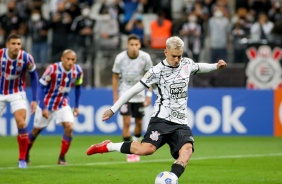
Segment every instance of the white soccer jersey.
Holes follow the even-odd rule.
[[[149,54],[145,52],[140,50],[139,53],[138,57],[134,59],[129,58],[126,50],[117,55],[112,70],[113,73],[118,73],[120,78],[119,81],[119,97],[138,82],[150,68],[152,66],[152,62],[151,58]],[[145,98],[145,91],[142,91],[131,99],[129,102],[140,103],[140,102],[144,102]]]
[[[148,87],[153,85],[155,93],[157,94],[157,99],[154,106],[154,111],[151,117],[158,117],[175,123],[182,124],[188,124],[187,115],[188,87],[189,79],[190,75],[196,73],[199,69],[199,65],[192,60],[188,58],[182,58],[179,67],[173,67],[168,64],[166,60],[161,62],[149,70],[140,81],[144,85]]]

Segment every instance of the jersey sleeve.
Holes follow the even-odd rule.
[[[75,83],[75,85],[81,85],[83,82],[83,72],[82,68],[78,65],[77,66],[78,74],[77,79]]]
[[[53,66],[51,65],[49,65],[46,69],[39,81],[42,85],[47,86],[51,81],[52,77],[51,77],[54,70],[53,71]]]
[[[31,54],[27,53],[27,68],[29,72],[33,72],[36,68],[36,67],[33,56]]]
[[[154,84],[158,82],[158,77],[157,77],[159,72],[157,72],[156,67],[153,67],[149,69],[140,81],[142,84],[148,88]]]
[[[120,73],[121,71],[120,70],[120,66],[122,58],[121,59],[121,54],[117,55],[117,57],[115,59],[114,64],[112,70],[113,73]]]

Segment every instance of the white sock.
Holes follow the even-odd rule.
[[[118,143],[111,143],[107,144],[107,147],[109,151],[119,151],[120,152],[122,144],[124,143],[122,142]]]
[[[141,141],[141,137],[132,136],[132,140],[135,141],[140,142]]]

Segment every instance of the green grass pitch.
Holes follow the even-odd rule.
[[[41,135],[35,143],[31,152],[31,163],[27,169],[18,169],[17,164],[18,154],[16,137],[0,137],[0,184],[7,184],[66,184],[154,184],[154,180],[157,174],[162,171],[169,170],[173,161],[167,145],[160,149],[152,155],[141,157],[141,161],[136,163],[127,163],[125,159],[126,155],[116,152],[87,156],[85,152],[91,144],[100,142],[106,139],[110,139],[115,142],[120,141],[121,136],[75,136],[70,149],[66,157],[69,164],[66,166],[61,166],[57,165],[57,160],[60,149],[61,140],[61,136],[53,136]],[[180,184],[264,184],[282,184],[282,138],[266,137],[225,137],[205,136],[201,137],[195,136],[195,151],[185,171],[179,180]]]

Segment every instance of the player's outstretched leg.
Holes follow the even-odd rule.
[[[108,148],[107,147],[108,144],[112,142],[110,140],[106,140],[101,143],[97,144],[95,144],[91,145],[87,150],[87,155],[93,155],[91,154],[102,153],[100,154],[104,153],[109,152]]]

